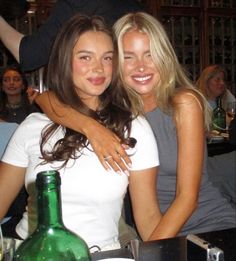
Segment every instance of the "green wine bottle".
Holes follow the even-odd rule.
[[[91,259],[88,247],[84,240],[77,235],[70,231],[64,226],[62,218],[61,201],[61,193],[60,189],[61,181],[60,176],[58,171],[51,170],[49,171],[44,171],[37,174],[36,183],[37,194],[38,222],[36,230],[19,246],[14,255],[13,260],[16,261],[59,261],[90,261]]]
[[[217,107],[213,110],[213,114],[212,125],[213,130],[218,130],[216,131],[222,132],[226,130],[226,113],[224,109],[222,107],[221,102],[221,98],[220,96],[216,98]]]

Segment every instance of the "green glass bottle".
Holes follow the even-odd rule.
[[[220,96],[216,98],[217,107],[213,110],[213,114],[212,125],[213,130],[218,130],[216,131],[222,132],[226,130],[226,113],[224,109],[223,110],[221,102],[221,98]]]
[[[61,193],[60,189],[61,181],[59,172],[52,170],[48,171],[44,171],[37,174],[36,183],[37,195],[38,221],[38,225],[35,231],[19,246],[14,255],[14,261],[57,261],[90,261],[91,259],[88,247],[84,240],[77,235],[70,231],[64,226],[62,218],[61,201]]]

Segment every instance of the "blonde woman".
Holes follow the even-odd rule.
[[[226,72],[222,66],[218,65],[210,65],[204,69],[197,81],[196,84],[197,87],[206,98],[208,101],[213,110],[216,106],[216,97],[221,96],[222,102],[222,106],[226,111],[227,105],[227,103],[232,102],[236,102],[236,98],[234,96],[227,87],[226,80]]]
[[[118,84],[124,85],[129,92],[130,100],[134,101],[138,96],[141,102],[132,105],[141,106],[154,132],[159,150],[160,163],[156,187],[158,199],[162,215],[155,230],[149,235],[148,240],[158,239],[222,229],[236,226],[236,213],[227,202],[208,180],[208,174],[206,168],[206,162],[207,156],[205,140],[205,134],[210,118],[207,102],[201,93],[197,91],[186,76],[179,63],[163,27],[154,17],[141,12],[127,15],[118,20],[114,26],[114,30],[118,44],[119,62],[119,68],[117,72]],[[40,103],[44,103],[44,109],[53,117],[70,126],[88,126],[89,119],[80,123],[76,120],[78,116],[71,109],[59,106],[54,102],[53,108],[59,111],[59,115],[70,115],[70,120],[66,120],[66,117],[58,117],[50,108],[46,108],[44,98],[42,96]],[[112,142],[114,136],[104,132],[100,144],[101,150],[96,151],[99,158],[105,157],[106,153],[112,154],[111,147],[113,146],[114,154],[117,153],[118,141]],[[93,133],[101,133],[103,129],[93,127]],[[117,163],[113,157],[113,162],[117,168]],[[86,129],[87,134],[92,132]],[[95,140],[99,141],[97,134]],[[134,209],[134,215],[138,214]],[[106,143],[110,144],[106,148]]]

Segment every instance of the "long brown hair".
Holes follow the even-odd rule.
[[[79,112],[96,120],[114,132],[124,141],[126,130],[129,136],[132,118],[131,104],[125,89],[121,86],[114,86],[111,84],[100,97],[100,105],[97,111],[95,111],[86,106],[76,93],[72,75],[72,55],[73,49],[80,36],[87,31],[96,31],[103,32],[110,36],[113,39],[110,29],[105,24],[102,18],[95,16],[90,18],[86,16],[78,15],[73,17],[63,26],[56,39],[52,49],[47,71],[47,76],[46,84],[49,90],[53,91],[55,95],[62,103],[70,106]],[[61,167],[65,166],[70,158],[75,159],[81,155],[79,151],[88,146],[89,142],[86,136],[71,129],[60,126],[55,123],[53,123],[44,129],[42,134],[41,151],[44,161],[44,163],[56,161],[63,161]],[[44,150],[44,147],[58,127],[63,128],[65,134],[63,138],[57,141],[51,151]],[[116,66],[116,54],[113,62]]]

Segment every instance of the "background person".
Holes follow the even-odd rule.
[[[137,11],[142,9],[138,1],[136,0],[70,0],[57,0],[50,12],[50,15],[44,24],[40,26],[38,30],[34,31],[32,35],[24,35],[16,30],[5,21],[3,17],[0,16],[0,39],[20,64],[22,70],[27,71],[34,70],[46,65],[48,61],[51,48],[54,40],[58,31],[69,18],[77,13],[88,15],[97,15],[102,16],[111,26],[120,17],[126,13],[133,11]],[[8,4],[12,4],[7,0]]]
[[[118,236],[118,222],[120,218],[123,200],[128,184],[129,185],[137,227],[142,238],[146,240],[155,228],[161,215],[156,201],[155,184],[158,161],[158,153],[154,136],[149,125],[143,116],[137,116],[138,110],[135,106],[131,112],[131,103],[123,86],[114,80],[114,84],[110,85],[112,77],[113,61],[115,54],[111,33],[100,18],[89,18],[82,16],[76,16],[67,22],[58,35],[51,53],[47,74],[47,85],[55,94],[60,101],[91,117],[116,133],[120,139],[128,141],[132,138],[137,141],[134,150],[128,151],[131,155],[133,165],[129,167],[129,172],[122,172],[116,173],[110,169],[111,174],[103,168],[93,151],[87,139],[83,134],[61,126],[50,121],[46,115],[38,113],[31,114],[18,128],[10,142],[0,164],[0,219],[2,218],[12,200],[24,181],[29,193],[28,208],[16,229],[19,236],[24,239],[34,230],[36,223],[35,191],[32,187],[38,172],[49,169],[57,169],[61,172],[62,186],[62,203],[64,224],[70,229],[85,239],[89,246],[97,245],[106,250],[119,247]],[[108,153],[104,159],[109,167],[111,157]]]
[[[216,98],[221,95],[222,102],[222,106],[226,111],[227,107],[227,103],[236,101],[236,99],[234,96],[227,87],[226,81],[227,81],[226,73],[224,69],[219,65],[211,65],[207,67],[202,71],[202,72],[196,83],[197,88],[201,91],[208,101],[212,109],[216,108]]]
[[[28,88],[28,84],[26,78],[24,74],[17,65],[11,65],[4,69],[1,78],[0,101],[0,116],[4,121],[10,122],[21,123],[31,112],[39,110],[34,103],[35,94],[30,89],[30,99],[27,93]]]
[[[154,17],[144,13],[136,13],[126,15],[118,20],[113,27],[118,42],[119,64],[119,75],[132,98],[138,96],[142,98],[142,103],[138,103],[143,109],[155,135],[159,150],[160,163],[156,187],[158,200],[162,213],[162,217],[155,230],[149,239],[158,239],[203,232],[224,229],[236,226],[236,215],[235,211],[221,194],[209,181],[207,170],[206,131],[210,118],[207,102],[203,96],[196,89],[186,76],[180,65],[163,27]],[[52,93],[48,93],[39,96],[38,101],[46,112],[54,119],[74,128],[79,127],[78,116],[72,109],[56,102]],[[103,140],[110,141],[116,152],[117,142],[113,142],[113,137],[108,133],[103,132],[100,144],[104,151],[108,150],[110,155],[111,147],[107,147]],[[91,126],[96,140],[103,130]],[[88,127],[88,120],[80,123],[82,129],[85,123]],[[47,100],[47,96],[51,97],[52,108]],[[66,115],[70,115],[70,120],[63,116]],[[102,157],[97,149],[98,158]]]

